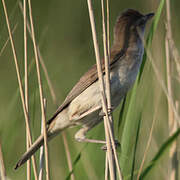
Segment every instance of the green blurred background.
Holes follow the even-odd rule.
[[[32,10],[37,44],[39,45],[43,58],[56,93],[59,105],[63,102],[64,98],[83,73],[95,62],[94,50],[87,6],[87,2],[83,0],[77,1],[64,1],[50,0],[38,1],[32,0]],[[15,171],[13,169],[16,162],[25,150],[25,122],[19,92],[15,68],[10,43],[8,43],[5,49],[0,55],[0,80],[1,84],[0,89],[0,141],[2,148],[6,171],[9,178],[15,180],[25,179],[26,175],[26,165]],[[167,100],[157,79],[152,68],[149,68],[151,62],[147,61],[141,82],[137,89],[136,104],[133,111],[132,120],[136,115],[136,108],[141,109],[142,115],[142,119],[140,131],[140,138],[138,142],[137,157],[135,169],[139,169],[147,142],[153,118],[156,118],[153,136],[146,160],[145,165],[151,160],[161,145],[168,137],[168,123]],[[104,179],[104,167],[105,153],[100,150],[100,145],[89,144],[87,145],[79,143],[74,140],[74,134],[78,128],[73,128],[66,131],[73,162],[81,151],[81,157],[75,167],[75,176],[77,180],[86,179]],[[28,34],[28,59],[30,67],[29,76],[30,116],[34,141],[40,133],[40,107],[36,71],[34,61],[33,47],[30,36]],[[110,1],[110,38],[112,43],[113,24],[115,24],[116,18],[122,11],[128,8],[136,9],[143,13],[156,12],[161,0],[135,0],[127,0],[125,1]],[[11,27],[18,25],[13,35],[17,54],[22,79],[24,75],[23,44],[23,17],[18,5],[18,1],[6,0]],[[68,169],[62,137],[58,135],[49,145],[50,162],[51,176],[53,180],[60,179],[65,179],[68,175]],[[165,54],[165,5],[160,21],[152,43],[152,53],[153,59],[165,83],[166,81]],[[179,28],[180,24],[179,20],[180,14],[179,10],[180,6],[180,1],[174,0],[171,5],[172,15],[172,32],[178,50],[180,43]],[[146,179],[167,179],[169,159],[164,155],[159,164]],[[98,39],[100,47],[101,55],[103,55],[101,13],[101,6],[100,1],[92,1],[94,9]],[[56,105],[53,104],[45,77],[43,71],[41,71],[43,85],[44,95],[47,99],[47,118],[50,118],[56,109]],[[2,3],[0,3],[0,51],[8,38],[6,23]],[[179,83],[174,65],[172,65],[173,89],[174,99],[179,101]],[[90,132],[88,136],[99,139],[104,139],[103,123]],[[120,107],[114,113],[115,124],[117,125]],[[116,137],[120,137],[121,133],[116,126],[115,129]],[[129,157],[121,155],[127,162]],[[149,31],[150,23],[148,23],[147,32]],[[132,147],[135,143],[132,137]]]

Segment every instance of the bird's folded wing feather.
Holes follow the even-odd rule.
[[[69,103],[79,95],[92,84],[96,81],[97,81],[98,77],[97,68],[96,64],[95,64],[84,74],[73,88],[67,96],[63,103],[59,107],[55,113],[52,117],[47,123],[49,125],[56,116],[65,108],[69,105]],[[110,68],[112,68],[113,64],[118,60],[124,55],[124,51],[121,51],[115,55],[114,56],[114,57],[111,56],[110,64]],[[102,62],[102,70],[104,74],[105,70],[104,59]]]

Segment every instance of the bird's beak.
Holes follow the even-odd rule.
[[[154,13],[148,13],[150,14],[146,14],[145,17],[146,21],[150,20],[154,15]]]

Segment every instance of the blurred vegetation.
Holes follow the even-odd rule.
[[[32,0],[32,7],[36,38],[38,44],[47,68],[57,96],[59,105],[60,105],[71,88],[95,61],[94,50],[87,6],[87,1],[64,1],[50,0],[38,1]],[[24,153],[26,145],[25,140],[25,122],[19,93],[17,80],[10,43],[9,42],[1,55],[0,53],[0,80],[1,84],[0,93],[0,112],[1,116],[0,125],[0,141],[2,148],[6,171],[9,178],[15,180],[25,179],[26,175],[26,165],[14,172],[14,166],[19,157]],[[147,59],[141,79],[136,89],[135,104],[129,117],[133,121],[140,117],[141,121],[139,132],[139,138],[137,142],[135,164],[135,173],[139,169],[147,143],[153,119],[155,118],[154,128],[151,142],[144,165],[144,169],[154,157],[162,145],[169,138],[168,127],[168,116],[167,99],[156,76],[150,63]],[[76,180],[85,179],[104,179],[104,169],[105,153],[101,151],[100,145],[78,143],[74,139],[74,135],[78,128],[73,128],[66,131],[73,162],[78,157],[80,157],[74,169]],[[40,111],[37,79],[31,39],[28,34],[28,60],[31,67],[29,73],[30,116],[34,141],[40,133]],[[23,17],[18,5],[18,1],[6,0],[6,3],[12,29],[17,25],[13,35],[22,77],[24,76],[23,43]],[[164,82],[166,85],[165,40],[165,6],[164,6],[157,29],[153,37],[151,52],[153,59]],[[69,172],[65,154],[64,146],[61,135],[50,142],[50,169],[52,180],[68,178]],[[115,24],[116,18],[122,11],[128,8],[136,9],[143,13],[156,12],[161,0],[156,1],[140,0],[137,1],[127,0],[125,1],[110,1],[110,37],[112,43],[113,25]],[[126,179],[130,179],[135,144],[138,124],[136,123],[135,131],[130,134],[130,140],[129,155],[125,154],[120,150],[119,154],[126,165],[124,172]],[[167,179],[168,175],[169,163],[168,152],[159,161],[157,165],[144,179],[157,179],[162,180]],[[180,13],[179,11],[180,1],[174,0],[171,5],[172,19],[172,31],[176,46],[179,51],[180,38],[178,29],[180,25],[179,21]],[[103,55],[102,36],[101,9],[100,1],[93,1],[98,38],[102,56]],[[47,99],[47,118],[51,117],[57,107],[53,104],[45,77],[42,70],[41,75],[42,75],[44,95]],[[2,6],[0,2],[0,51],[8,38],[7,28]],[[177,72],[174,63],[172,63],[172,83],[174,100],[179,101],[180,99],[179,93],[180,89]],[[121,106],[114,113],[116,137],[120,140],[125,122],[123,118],[119,128],[118,123]],[[99,139],[104,139],[103,122],[87,134],[91,137]],[[131,97],[131,90],[126,99]],[[128,103],[124,106],[127,112]],[[149,31],[150,23],[149,23],[146,34]]]

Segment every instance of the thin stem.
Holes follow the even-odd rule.
[[[44,138],[45,157],[46,163],[45,161],[46,173],[46,179],[49,180],[50,176],[49,172],[48,157],[48,147],[47,142],[48,142],[47,138],[46,125],[45,112],[43,98],[42,81],[41,82],[40,68],[38,56],[36,43],[35,38],[34,28],[32,14],[31,0],[28,0],[29,10],[30,23],[32,35],[32,39],[33,43],[35,56],[36,66],[38,80],[39,90],[40,99],[41,109],[42,116],[43,122]]]
[[[17,76],[20,92],[21,99],[23,107],[24,114],[25,118],[26,125],[28,130],[29,143],[30,145],[32,144],[31,133],[29,123],[29,119],[26,107],[25,102],[24,96],[22,83],[20,75],[20,73],[18,65],[17,57],[14,44],[12,36],[12,32],[11,31],[8,17],[5,2],[6,1],[2,0],[3,7],[5,15],[6,21],[7,26],[10,40],[13,54],[16,70]],[[34,156],[32,156],[33,165],[34,175],[36,180],[38,179],[37,176],[37,171],[36,164]]]
[[[166,63],[167,79],[167,89],[170,97],[173,99],[172,90],[171,76],[170,65],[171,67],[170,60],[169,46],[168,39],[168,35],[166,35],[165,43],[166,57]],[[174,116],[170,102],[168,100],[168,112],[169,118],[168,116],[169,122],[169,128],[170,128],[169,130],[171,131],[171,127],[174,121]],[[167,20],[167,28],[170,34],[171,34],[170,21],[170,4],[168,0],[166,0],[166,4]],[[171,132],[169,133],[171,134]]]
[[[24,60],[25,68],[24,66],[25,70],[25,101],[27,112],[28,113],[29,113],[28,100],[28,70],[27,55],[27,36],[26,21],[27,20],[26,15],[26,0],[22,1],[24,2],[24,8],[23,6],[24,14],[24,20],[23,18],[24,22]],[[27,180],[30,180],[31,178],[31,167],[30,160],[28,160],[27,163]],[[29,141],[27,126],[26,129],[26,148],[28,152],[29,146]]]
[[[101,0],[102,13],[102,17],[103,35],[104,52],[105,62],[105,69],[106,77],[105,75],[106,85],[106,89],[107,105],[109,112],[112,112],[111,111],[111,97],[110,80],[110,70],[109,65],[110,57],[109,40],[109,36],[107,41],[106,34],[105,24],[104,7],[104,2],[105,1]],[[123,177],[121,172],[119,163],[116,150],[114,139],[114,135],[113,120],[112,114],[110,113],[109,114],[109,118],[108,125],[110,136],[112,146],[114,154],[113,153],[115,160],[116,166],[115,168],[115,164],[114,165],[115,171],[117,166],[119,179],[121,180]],[[107,6],[107,13],[109,13],[109,5],[108,5]],[[108,27],[108,32],[109,30],[109,22],[107,22]],[[107,21],[109,20],[109,15],[107,15],[108,17]],[[107,5],[108,3],[107,1]],[[108,34],[109,35],[109,31]]]
[[[170,49],[169,47],[170,41],[168,41],[168,36],[170,40],[171,39],[172,39],[171,23],[171,19],[170,4],[169,0],[166,0],[166,11],[167,25],[166,29],[167,29],[165,42],[166,58],[166,62],[167,80],[167,88],[169,95],[173,102],[172,86],[171,79],[171,73],[170,69],[171,65],[170,58]],[[170,161],[171,161],[170,165],[169,176],[170,180],[171,180],[175,179],[176,175],[176,173],[175,169],[176,165],[173,157],[175,157],[177,152],[176,149],[176,143],[174,143],[171,147],[169,153]],[[172,135],[177,129],[177,128],[174,116],[174,112],[173,112],[171,103],[170,103],[168,99],[168,113],[169,131],[169,135]],[[177,108],[176,109],[177,111]]]
[[[109,117],[108,116],[108,112],[106,102],[105,94],[105,90],[103,78],[101,63],[100,58],[99,49],[96,36],[96,32],[94,19],[93,8],[92,10],[91,0],[87,0],[89,13],[91,26],[93,39],[94,46],[96,59],[97,69],[99,81],[101,96],[102,105],[103,111],[104,112],[106,116],[104,118],[104,124],[106,140],[107,144],[107,148],[108,158],[110,170],[110,176],[111,180],[114,180],[115,178],[115,174],[113,162],[113,157],[111,147],[111,143],[109,131],[108,126],[108,121]]]
[[[70,153],[67,139],[65,132],[62,133],[63,139],[63,140],[65,148],[66,152],[65,150],[67,159],[69,170],[71,170],[71,173],[73,168],[72,166],[72,162]],[[75,180],[75,176],[73,172],[71,175],[71,180]]]
[[[105,68],[105,82],[106,90],[105,94],[106,92],[107,102],[107,106],[109,113],[109,119],[111,119],[112,121],[111,108],[111,101],[110,84],[110,80],[109,63],[109,58],[107,50],[107,41],[106,34],[105,23],[104,6],[104,0],[101,0],[102,17],[102,21],[103,35],[104,54]],[[116,174],[116,170],[115,163],[113,160],[113,166],[115,174]],[[109,169],[108,166],[109,168],[109,163],[104,162],[106,163],[105,165],[107,166],[106,169],[107,170]],[[111,122],[111,129],[113,132],[113,123],[111,120],[110,124]],[[106,153],[106,156],[108,156],[108,153]],[[107,173],[106,171],[104,172]]]
[[[39,163],[40,170],[39,171],[39,175],[38,179],[41,180],[43,179],[43,173],[44,159],[44,151],[43,153],[44,148],[42,145],[40,148]],[[42,135],[44,131],[43,126],[43,119],[41,119],[41,133]],[[44,107],[46,112],[46,108],[47,102],[46,104],[46,99],[44,99]]]
[[[102,15],[102,19],[103,35],[103,39],[104,51],[105,67],[105,71],[106,75],[105,78],[106,92],[107,102],[108,110],[111,110],[111,96],[110,81],[110,74],[109,61],[109,57],[107,43],[106,33],[105,24],[104,6],[104,0],[101,0]]]
[[[1,141],[0,144],[0,180],[2,177],[2,180],[5,180],[6,178],[6,173],[4,163],[2,150],[1,145]]]
[[[56,105],[57,107],[58,102],[57,104],[57,99],[53,85],[49,77],[48,72],[46,67],[42,56],[40,51],[39,46],[37,46],[37,50],[39,59],[43,70],[45,75],[45,77],[47,81],[50,92],[54,105]],[[63,143],[66,144],[65,147],[66,154],[67,158],[69,171],[72,172],[72,161],[70,155],[70,153],[67,140],[66,135],[66,134],[63,130],[62,134],[63,138]],[[32,35],[29,24],[27,21],[27,28],[31,38],[32,38]],[[22,4],[20,0],[19,2],[19,6],[22,13],[23,13],[22,8]],[[75,176],[74,178],[74,173],[71,174],[71,179],[74,180]]]
[[[106,162],[105,169],[105,180],[108,180],[109,170],[108,156],[106,152],[106,157],[105,164]]]
[[[167,37],[169,45],[169,47],[171,51],[176,64],[177,71],[179,76],[180,76],[180,57],[178,51],[176,47],[172,36],[171,23],[171,16],[170,5],[170,1],[168,0],[166,0],[166,13],[167,29]]]

